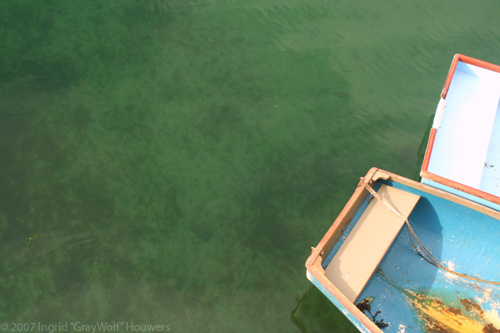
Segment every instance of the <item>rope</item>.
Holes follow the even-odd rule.
[[[361,182],[371,195],[384,204],[388,209],[399,217],[404,220],[405,224],[406,224],[411,243],[415,251],[424,259],[428,262],[437,267],[447,272],[452,274],[469,280],[481,282],[494,285],[500,285],[500,281],[492,281],[486,280],[473,276],[466,274],[460,273],[452,270],[445,266],[434,257],[423,245],[418,238],[411,225],[407,217],[402,214],[388,202],[383,198],[371,187],[365,182],[363,181]]]

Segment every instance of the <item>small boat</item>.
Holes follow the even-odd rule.
[[[500,66],[461,55],[455,55],[436,111],[421,171],[422,182],[427,184],[464,197],[500,211],[500,116],[496,117],[499,109],[500,91]]]
[[[500,116],[496,117],[499,108],[500,92],[500,66],[457,54],[454,58],[435,114],[421,170],[421,181],[417,182],[384,170],[373,168],[361,179],[349,201],[306,261],[307,277],[354,325],[361,332],[500,332]]]

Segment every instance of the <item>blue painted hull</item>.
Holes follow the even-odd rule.
[[[434,332],[438,331],[463,332],[500,332],[500,287],[488,284],[466,280],[441,270],[421,258],[413,248],[405,225],[398,235],[355,303],[347,301],[343,294],[324,276],[324,271],[368,205],[371,196],[359,186],[353,196],[332,227],[314,250],[306,265],[309,279],[346,315],[361,332]],[[373,186],[376,190],[381,184],[419,195],[420,199],[409,217],[410,223],[425,247],[441,262],[451,269],[490,280],[500,281],[500,214],[496,211],[434,188],[373,168],[364,179],[371,179],[377,172],[388,176],[375,180]]]

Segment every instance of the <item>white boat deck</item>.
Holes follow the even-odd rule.
[[[451,180],[486,192],[500,197],[500,138],[500,117],[499,113],[500,87],[500,73],[465,63],[459,61],[446,97],[446,105],[441,116],[438,111],[436,115],[435,127],[438,127],[429,164],[428,171]]]

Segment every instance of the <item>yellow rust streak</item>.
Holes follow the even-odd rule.
[[[410,292],[415,298],[411,300],[413,306],[425,316],[424,320],[429,321],[429,320],[440,325],[457,332],[479,333],[483,333],[484,323],[470,318],[462,314],[460,309],[450,308],[440,301],[434,298],[421,295],[417,295],[412,292]]]

